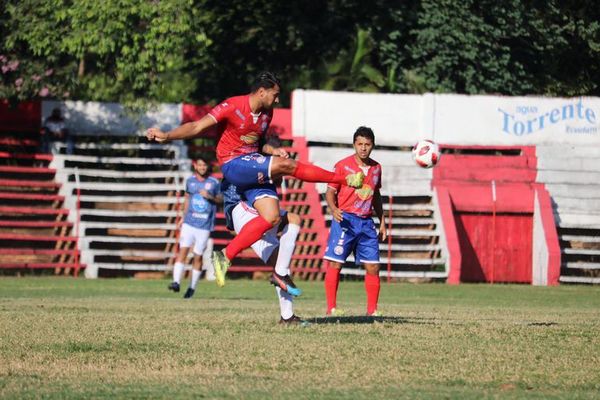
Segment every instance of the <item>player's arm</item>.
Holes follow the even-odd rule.
[[[380,221],[379,234],[380,240],[384,241],[387,237],[388,234],[384,216],[383,211],[381,194],[379,189],[375,189],[373,197],[372,206],[376,215]]]
[[[328,186],[325,196],[327,204],[331,211],[334,219],[339,222],[343,221],[342,210],[337,207],[337,191],[333,188]]]
[[[177,228],[179,229],[181,226],[183,222],[185,214],[187,213],[189,205],[189,195],[187,192],[185,195],[184,204],[182,210],[182,214],[177,216]]]
[[[166,133],[157,128],[151,128],[146,131],[146,137],[150,140],[154,140],[160,143],[176,140],[191,138],[200,134],[209,128],[217,124],[217,120],[211,114],[207,114],[199,120],[186,123]]]

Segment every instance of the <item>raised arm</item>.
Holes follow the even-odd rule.
[[[201,118],[200,120],[186,123],[166,133],[157,128],[149,128],[146,132],[147,139],[151,141],[154,140],[160,143],[168,142],[168,141],[191,138],[200,134],[209,128],[217,124],[216,120],[212,115],[208,114]]]

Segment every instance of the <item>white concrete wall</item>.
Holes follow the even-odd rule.
[[[532,250],[532,284],[535,285],[547,286],[548,282],[548,271],[549,253],[544,231],[540,209],[540,204],[537,190],[535,191],[534,200],[533,227]]]
[[[98,135],[108,134],[115,135],[123,135],[142,134],[147,128],[155,126],[165,130],[170,130],[180,125],[182,112],[182,104],[160,104],[144,112],[137,115],[128,114],[124,107],[117,103],[109,103],[70,101],[63,102],[51,101],[42,101],[42,123],[50,115],[52,110],[57,107],[61,109],[67,127],[73,134]]]
[[[384,145],[401,145],[412,144],[419,139],[428,138],[444,144],[471,145],[535,145],[553,143],[580,145],[600,145],[600,97],[567,98],[486,96],[474,96],[447,94],[406,95],[398,94],[367,94],[302,90],[297,90],[293,92],[292,129],[295,135],[304,136],[311,141],[347,143],[358,126],[365,125],[374,129],[377,143]]]
[[[295,90],[292,95],[292,131],[295,136],[304,136],[309,141],[331,142],[338,143],[351,143],[353,134],[359,126],[367,126],[373,129],[376,135],[376,142],[381,145],[414,144],[424,130],[424,123],[430,113],[422,96],[415,95],[371,94],[306,90]]]

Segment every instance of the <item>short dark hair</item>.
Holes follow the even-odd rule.
[[[373,144],[375,144],[375,137],[372,129],[364,126],[360,126],[356,131],[353,136],[353,143],[356,142],[357,137],[363,137],[367,139],[370,139]]]
[[[263,71],[255,78],[251,86],[251,92],[253,93],[257,91],[261,88],[270,89],[276,86],[281,87],[280,81],[278,77],[274,73],[266,71]]]
[[[205,163],[207,166],[207,174],[210,174],[212,171],[212,164],[207,157],[201,155],[194,158],[194,164],[198,163],[197,162],[197,161],[201,161]]]

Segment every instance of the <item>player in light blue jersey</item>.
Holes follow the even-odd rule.
[[[196,286],[201,274],[202,266],[202,255],[206,248],[210,235],[215,223],[217,204],[222,201],[219,181],[210,175],[210,166],[206,159],[198,158],[194,164],[194,174],[186,182],[186,192],[184,206],[184,218],[180,220],[179,245],[179,250],[173,272],[173,282],[167,287],[175,292],[180,292],[181,277],[190,248],[194,245],[193,251],[194,257],[191,282],[183,298],[191,298],[194,294]]]

